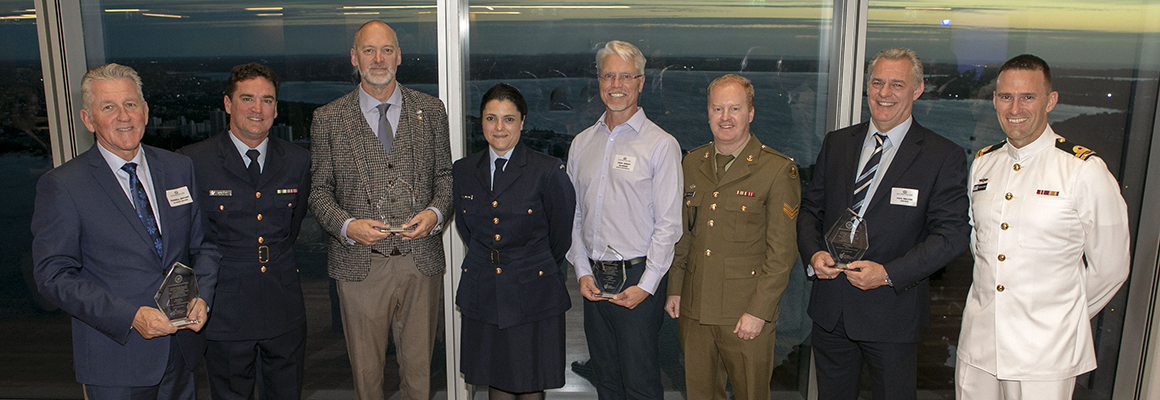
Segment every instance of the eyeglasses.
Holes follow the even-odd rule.
[[[634,80],[643,76],[643,74],[631,75],[627,73],[616,74],[612,73],[607,73],[598,75],[598,79],[602,81],[614,81],[619,78],[619,80],[623,81]]]

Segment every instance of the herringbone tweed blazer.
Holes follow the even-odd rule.
[[[441,211],[445,223],[451,219],[451,203],[452,177],[447,114],[440,99],[401,86],[403,104],[399,123],[391,153],[387,154],[367,123],[359,107],[357,89],[315,111],[311,127],[312,179],[310,207],[317,220],[330,235],[328,250],[328,272],[333,279],[345,281],[362,281],[368,274],[372,248],[388,255],[396,248],[414,255],[417,268],[425,275],[430,276],[442,273],[445,265],[442,235],[436,234],[412,241],[402,241],[395,235],[370,247],[350,243],[341,233],[343,224],[348,219],[378,219],[377,204],[387,192],[388,183],[402,178],[409,183],[416,198],[411,215],[431,206]]]

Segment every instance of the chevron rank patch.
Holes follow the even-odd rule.
[[[791,219],[796,218],[800,210],[800,206],[793,207],[791,208],[788,204],[784,203],[783,204],[783,210]]]

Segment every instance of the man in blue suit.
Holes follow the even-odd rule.
[[[268,67],[254,62],[232,68],[223,102],[230,119],[229,131],[177,151],[193,159],[202,196],[202,207],[210,223],[209,235],[223,255],[212,322],[206,326],[207,345],[206,364],[212,397],[216,399],[253,399],[256,381],[263,383],[258,393],[261,399],[296,399],[301,397],[306,328],[304,304],[293,246],[306,213],[310,186],[310,155],[307,150],[282,139],[268,136],[277,112],[278,76]]]
[[[187,157],[140,144],[149,111],[142,95],[140,78],[133,69],[113,63],[89,71],[82,80],[83,109],[79,112],[84,125],[96,134],[96,146],[44,175],[38,183],[34,214],[32,218],[34,273],[40,294],[72,315],[74,369],[88,399],[195,399],[193,371],[205,350],[204,336],[197,334],[205,324],[214,293],[220,254],[206,239],[192,163]],[[156,306],[153,298],[172,264],[179,262],[194,268],[201,296],[190,305],[189,324],[176,328]]]
[[[816,366],[819,399],[857,399],[862,362],[868,363],[874,400],[916,399],[917,342],[929,321],[928,276],[967,249],[969,233],[965,151],[950,141],[919,125],[911,116],[911,105],[923,92],[922,67],[919,58],[909,49],[889,49],[879,52],[870,63],[867,90],[871,121],[828,133],[816,161],[812,182],[803,194],[798,224],[798,245],[801,256],[809,263],[807,274],[815,277],[808,312],[813,321],[812,342]],[[848,209],[864,218],[870,244],[862,259],[848,264],[847,269],[839,269],[825,244],[825,233],[846,215]]]

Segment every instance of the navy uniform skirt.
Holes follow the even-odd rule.
[[[564,386],[565,350],[565,314],[561,314],[541,320],[503,329],[495,325],[464,317],[462,319],[461,344],[461,370],[468,384],[480,386],[491,386],[508,392],[519,393],[534,392]]]

